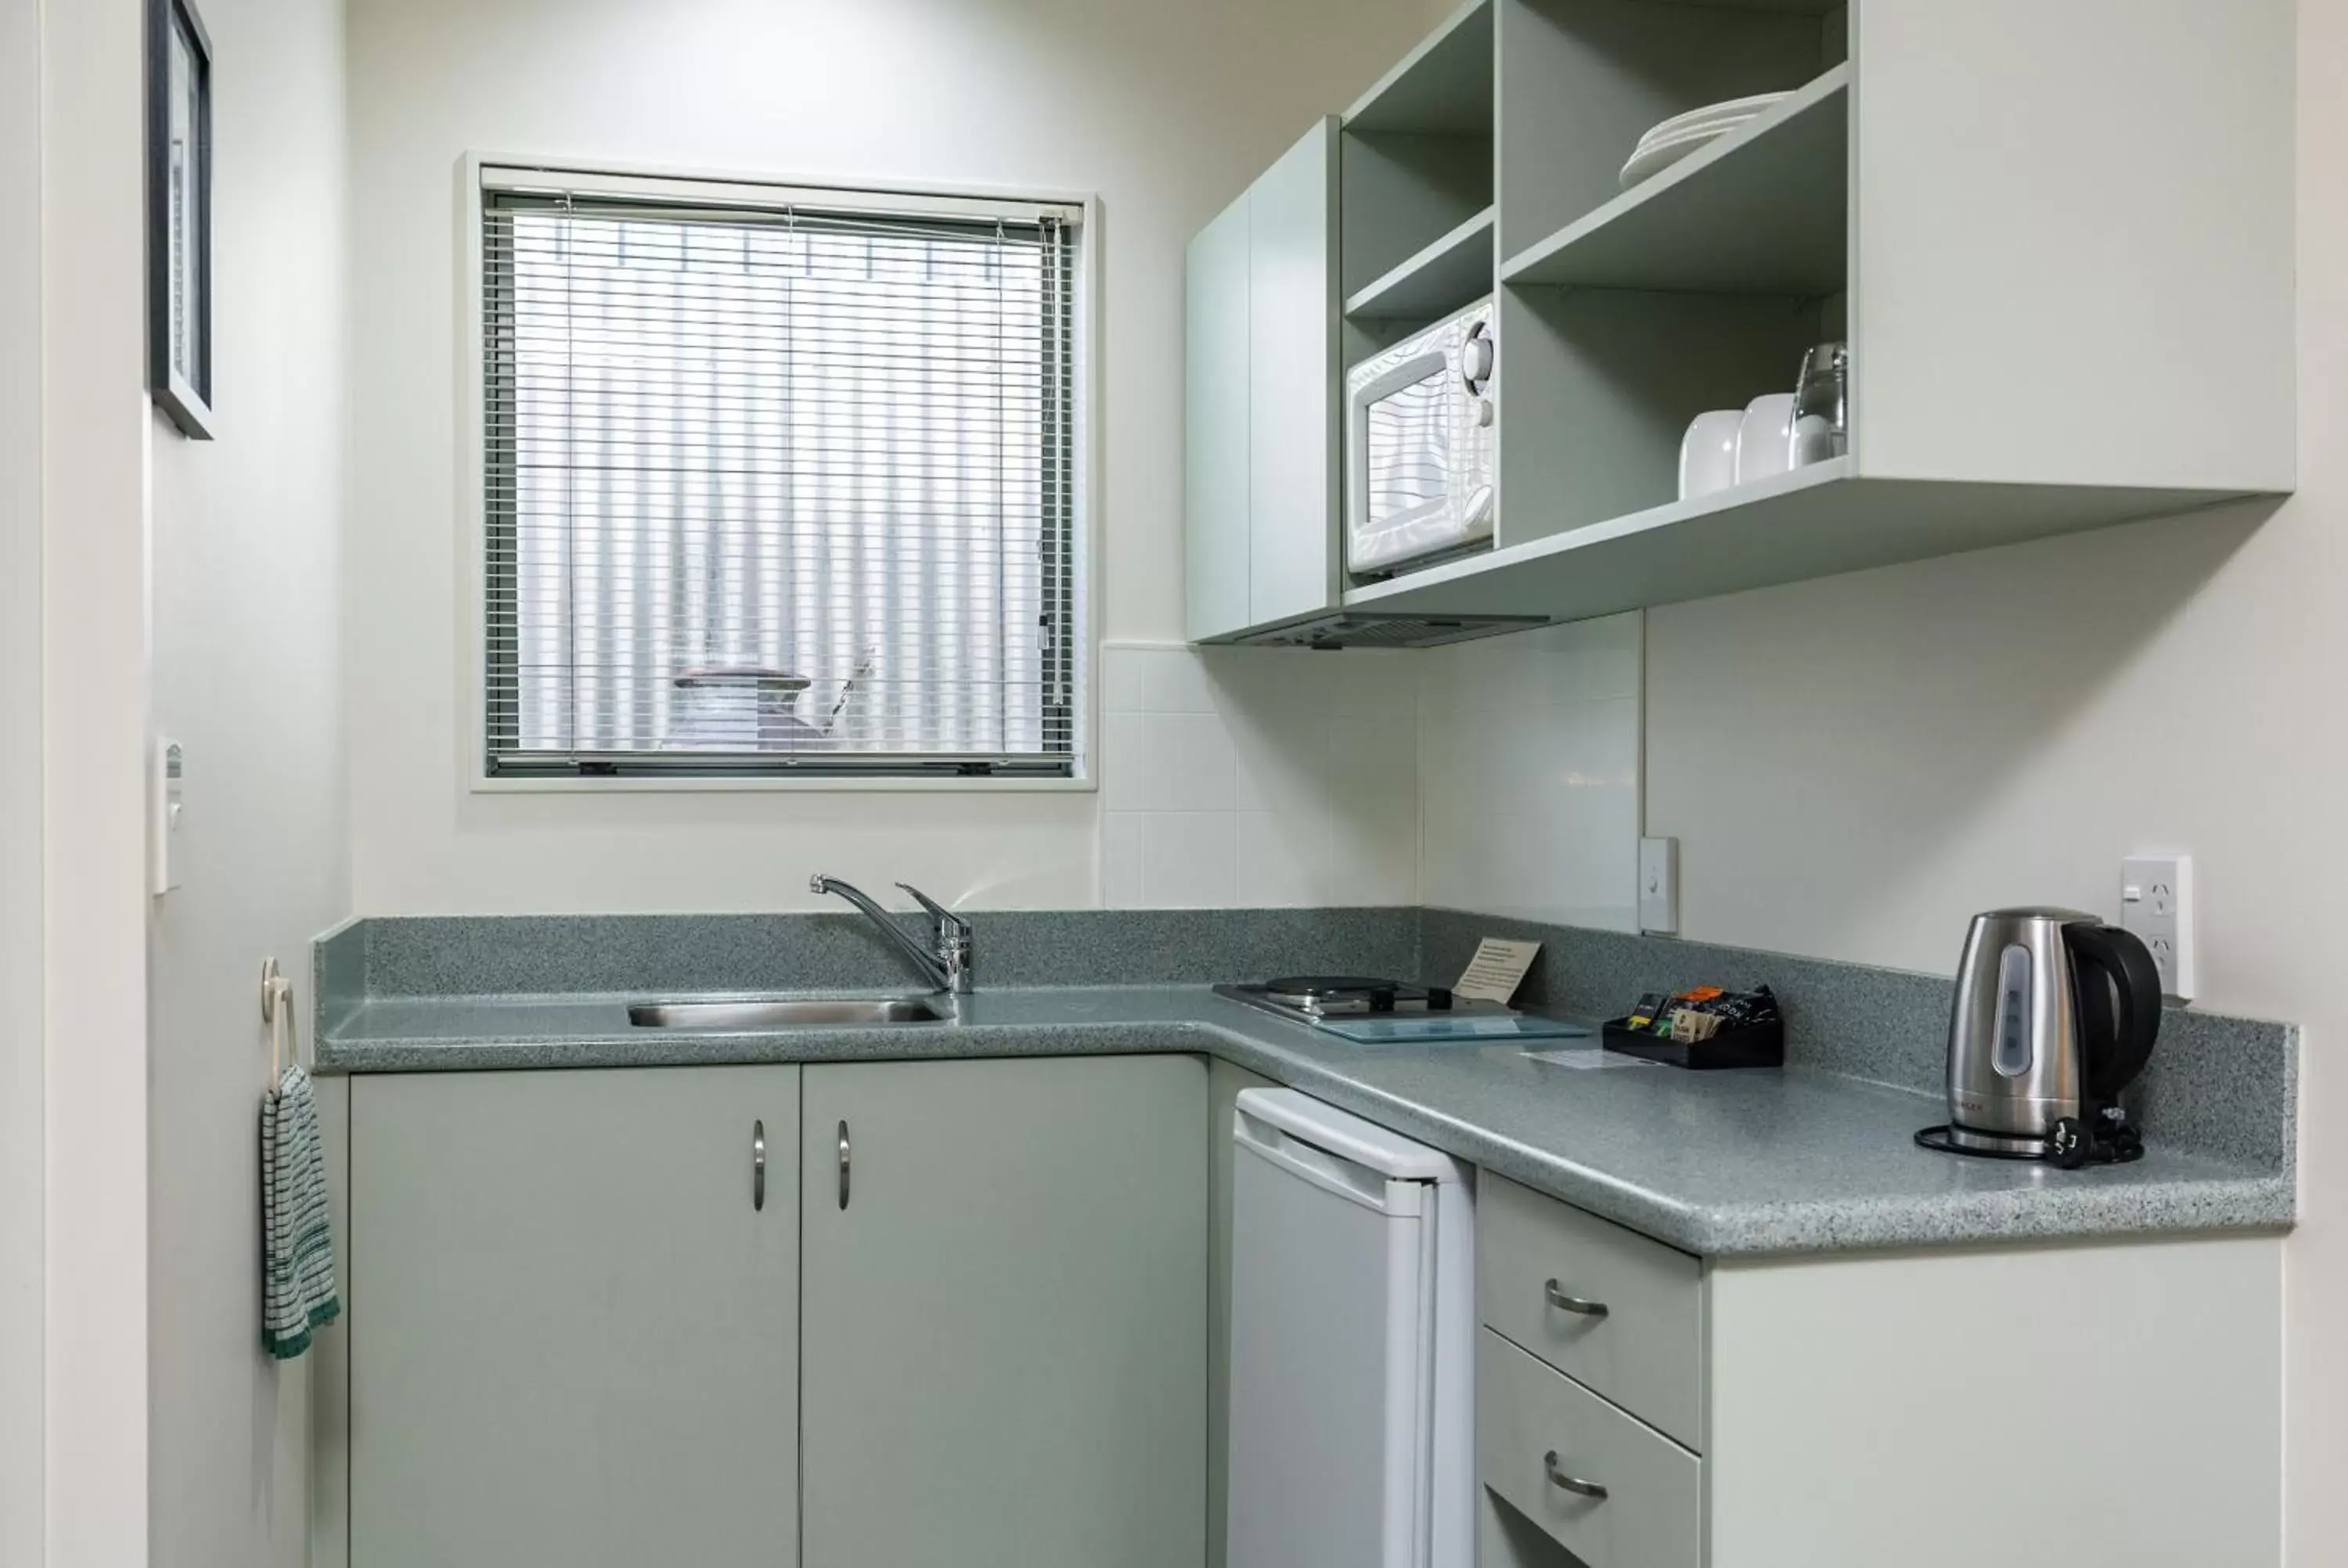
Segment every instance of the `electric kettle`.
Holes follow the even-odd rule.
[[[1972,922],[1956,979],[1948,1053],[1948,1123],[1917,1134],[1925,1145],[1965,1153],[2047,1161],[2067,1167],[2137,1158],[2143,1144],[2118,1104],[2119,1093],[2145,1068],[2161,1022],[2162,988],[2151,953],[2134,934],[2076,910],[2017,907],[1980,914]]]

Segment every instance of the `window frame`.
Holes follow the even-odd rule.
[[[458,163],[457,307],[459,437],[455,472],[459,528],[457,633],[462,688],[457,718],[457,753],[465,789],[480,794],[818,793],[1056,794],[1097,792],[1099,723],[1097,604],[1102,588],[1098,536],[1099,470],[1094,448],[1100,427],[1098,356],[1101,291],[1100,201],[1096,194],[880,179],[858,181],[594,160],[580,161],[472,150]],[[829,205],[904,210],[932,201],[946,207],[978,202],[1078,210],[1075,285],[1073,545],[1076,551],[1077,747],[1069,776],[844,774],[795,776],[788,773],[578,774],[493,774],[483,739],[491,680],[486,630],[489,519],[485,484],[486,408],[483,336],[483,198],[488,190],[528,190],[532,176],[544,176],[542,188],[589,189],[621,196],[752,206],[819,195]]]

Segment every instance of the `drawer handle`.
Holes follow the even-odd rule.
[[[1545,1293],[1549,1306],[1560,1310],[1594,1318],[1603,1318],[1609,1316],[1610,1308],[1603,1303],[1567,1295],[1561,1288],[1558,1280],[1551,1278],[1545,1283]]]
[[[1569,1475],[1560,1468],[1558,1453],[1551,1450],[1543,1457],[1547,1478],[1553,1486],[1582,1497],[1601,1501],[1609,1497],[1609,1489],[1604,1485]]]

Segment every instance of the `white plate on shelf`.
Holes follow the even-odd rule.
[[[1620,188],[1626,190],[1660,173],[1718,138],[1736,131],[1790,95],[1779,92],[1709,106],[1660,123],[1643,137],[1618,176]]]
[[[1637,144],[1642,148],[1707,126],[1752,118],[1793,95],[1788,92],[1773,92],[1706,105],[1667,118],[1649,129]]]
[[[1657,175],[1715,141],[1740,128],[1746,121],[1739,120],[1714,128],[1703,128],[1637,150],[1621,169],[1618,179],[1620,188],[1626,191]]]

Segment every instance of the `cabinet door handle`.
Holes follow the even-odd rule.
[[[754,1121],[753,1153],[753,1204],[755,1212],[762,1212],[766,1194],[767,1149],[762,1120]]]
[[[1604,1485],[1566,1474],[1560,1468],[1557,1452],[1552,1450],[1544,1455],[1544,1466],[1548,1480],[1554,1486],[1576,1495],[1601,1501],[1609,1498],[1609,1489]]]
[[[838,1125],[838,1197],[839,1209],[844,1211],[849,1207],[850,1195],[850,1169],[851,1154],[849,1124],[843,1120]]]
[[[1609,1316],[1610,1308],[1603,1303],[1565,1294],[1557,1279],[1551,1278],[1545,1282],[1545,1294],[1549,1305],[1557,1309],[1593,1318],[1603,1318]]]

